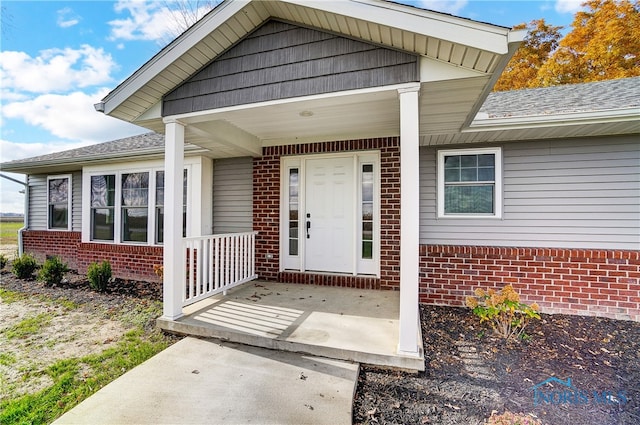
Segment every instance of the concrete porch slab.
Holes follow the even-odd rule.
[[[164,330],[177,333],[218,339],[271,349],[303,353],[335,359],[424,371],[424,361],[420,335],[419,356],[414,357],[399,355],[397,351],[398,338],[399,298],[398,292],[254,281],[233,289],[225,296],[220,295],[209,298],[184,309],[185,315],[177,320],[158,319],[158,325]]]

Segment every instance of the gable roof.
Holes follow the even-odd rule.
[[[434,125],[456,131],[465,123],[470,121],[510,57],[524,37],[524,32],[383,0],[310,1],[306,0],[225,0],[151,59],[103,99],[95,108],[107,114],[158,132],[164,132],[161,101],[165,96],[212,61],[218,58],[269,19],[275,19],[414,54],[430,62],[429,77],[423,81],[421,100],[428,106],[423,108],[422,132],[439,131],[429,127]],[[186,140],[195,143],[205,143],[226,129],[210,129],[186,132]],[[237,113],[235,122],[225,115],[214,119],[228,122],[263,141],[265,127],[246,129],[242,126],[246,116]],[[347,120],[355,121],[361,105],[354,105],[346,115],[344,110],[334,112]],[[443,105],[450,104],[452,94],[457,97],[456,108],[449,112],[445,121],[440,115]],[[465,84],[454,86],[448,80],[464,78]],[[372,122],[356,122],[359,128],[367,128]],[[399,130],[390,126],[384,130],[391,135]],[[394,107],[389,101],[383,109],[388,110]],[[324,121],[317,129],[329,128]],[[263,110],[249,115],[265,115]],[[288,128],[290,123],[284,123],[280,128]],[[267,123],[272,122],[274,117],[268,117]],[[362,99],[353,99],[360,104]],[[292,138],[286,134],[283,139]]]
[[[164,135],[152,133],[143,134],[68,150],[22,159],[10,161],[0,164],[0,169],[3,171],[33,174],[44,172],[54,172],[73,171],[81,169],[83,165],[120,161],[133,161],[140,159],[164,158]],[[193,145],[185,145],[185,153],[203,153],[203,150]]]

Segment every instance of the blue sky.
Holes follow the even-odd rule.
[[[175,3],[170,1],[11,1],[3,0],[0,52],[0,162],[24,158],[106,141],[142,133],[146,130],[97,113],[92,106],[162,48],[175,34]],[[574,13],[580,9],[580,1],[570,0],[509,1],[451,0],[397,1],[480,21],[509,27],[543,17],[549,24],[570,27]],[[24,203],[20,185],[0,178],[0,212],[22,212]],[[24,176],[10,174],[22,181]]]

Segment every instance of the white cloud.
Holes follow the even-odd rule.
[[[468,0],[424,0],[417,2],[419,7],[431,10],[452,14],[456,15],[468,4]]]
[[[79,23],[80,17],[75,14],[71,8],[66,7],[57,11],[57,25],[62,28],[68,28],[74,26]]]
[[[555,8],[556,12],[561,13],[565,13],[574,14],[580,10],[581,10],[584,0],[556,0]]]
[[[172,39],[184,31],[198,19],[211,10],[218,1],[207,1],[200,3],[199,9],[192,9],[192,5],[186,0],[168,2],[129,0],[119,0],[114,8],[117,13],[129,13],[130,17],[114,20],[107,23],[111,26],[110,40],[147,40],[163,42]]]
[[[88,45],[82,45],[80,49],[51,49],[40,51],[38,57],[31,57],[26,52],[12,51],[0,52],[0,71],[2,75],[1,83],[4,91],[9,90],[35,93],[58,92],[80,87],[88,87],[106,83],[112,81],[111,72],[115,70],[117,66],[112,57],[101,48],[95,48]]]
[[[30,125],[39,127],[48,131],[59,138],[87,142],[102,142],[145,132],[147,130],[105,115],[95,111],[93,105],[105,96],[108,91],[104,89],[92,94],[88,94],[78,91],[63,95],[55,94],[45,94],[29,100],[9,103],[3,106],[3,114],[5,118],[21,119]]]

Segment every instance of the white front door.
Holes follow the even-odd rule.
[[[281,165],[281,225],[280,246],[281,270],[290,270],[371,275],[379,275],[380,191],[379,152],[365,152],[283,157]]]
[[[305,269],[312,271],[338,272],[351,273],[354,269],[353,259],[354,243],[354,227],[356,203],[354,181],[354,161],[352,157],[344,158],[318,159],[307,159],[305,165],[305,197],[306,201],[305,216],[300,220],[303,227],[302,232],[305,239]]]

